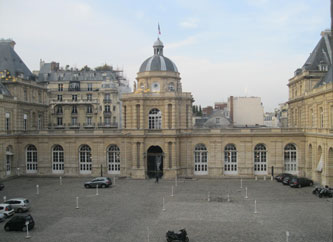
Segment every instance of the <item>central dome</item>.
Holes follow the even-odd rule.
[[[178,70],[176,66],[171,60],[166,57],[163,56],[163,44],[160,40],[159,37],[155,42],[153,46],[154,50],[154,55],[144,61],[139,70],[139,72],[154,71],[165,71],[178,72]]]

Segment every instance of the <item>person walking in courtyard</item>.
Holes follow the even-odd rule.
[[[158,183],[159,181],[159,177],[158,170],[156,170],[156,174],[155,179],[156,177],[155,183]]]

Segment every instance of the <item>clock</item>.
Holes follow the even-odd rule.
[[[152,82],[152,88],[151,88],[153,92],[159,92],[160,90],[160,84],[158,82],[154,82],[153,84]]]

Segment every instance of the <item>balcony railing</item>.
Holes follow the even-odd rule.
[[[97,104],[99,103],[98,99],[79,99],[75,101],[76,100],[68,99],[63,99],[62,101],[55,99],[50,101],[50,104],[72,104],[70,105],[77,104]]]
[[[95,123],[83,123],[83,127],[86,128],[95,128]]]
[[[98,128],[116,128],[118,127],[118,123],[116,122],[109,123],[101,122],[103,123],[98,123]]]
[[[103,102],[106,103],[111,103],[112,102],[111,99],[104,99]]]
[[[80,123],[69,123],[68,126],[69,128],[74,129],[79,129],[80,127]]]

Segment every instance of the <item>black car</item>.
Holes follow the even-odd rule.
[[[282,174],[278,174],[275,178],[276,181],[278,182],[282,182],[284,178],[284,177],[289,176],[293,176],[291,174],[287,173],[280,173]]]
[[[291,180],[292,179],[296,177],[298,177],[293,175],[289,174],[291,175],[286,175],[283,179],[282,181],[283,185],[289,185],[289,184]]]
[[[293,187],[298,187],[298,188],[306,186],[313,186],[313,181],[307,178],[303,177],[294,177],[294,179],[293,177],[289,183],[290,186]]]
[[[4,186],[5,188],[4,184],[0,183],[0,190],[3,190]]]
[[[85,188],[89,188],[96,187],[96,186],[104,188],[108,187],[112,185],[112,182],[110,178],[106,177],[98,177],[96,178],[95,178],[91,181],[85,182],[84,184]]]
[[[33,229],[35,224],[35,223],[31,215],[22,215],[18,216],[15,216],[8,221],[5,225],[4,227],[5,231],[9,231],[13,230],[18,231],[26,231],[27,229],[26,223],[27,221],[29,222],[28,226],[29,230]]]

